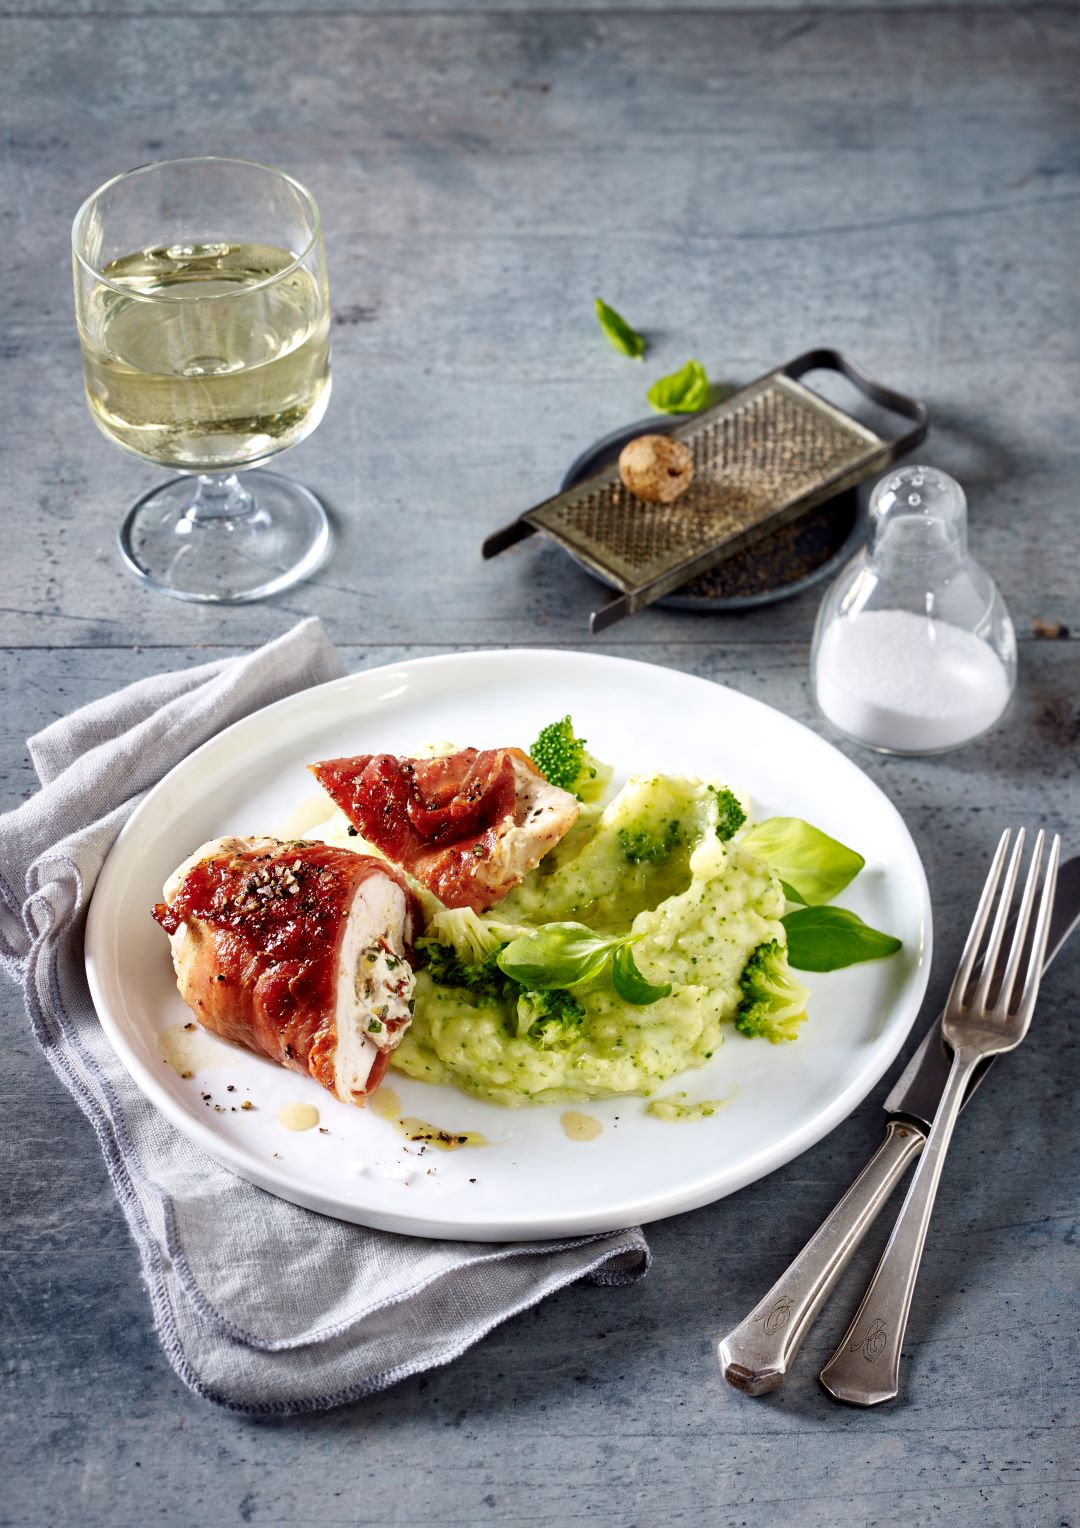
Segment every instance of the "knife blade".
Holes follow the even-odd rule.
[[[951,1053],[941,1035],[940,1015],[928,1030],[922,1042],[884,1101],[884,1112],[913,1119],[928,1129],[933,1120],[951,1068]],[[1047,947],[1043,970],[1047,970],[1080,921],[1080,855],[1062,864],[1059,870]],[[996,1058],[990,1056],[973,1076],[964,1099],[965,1108]],[[1015,922],[1015,916],[1010,922],[1006,940]]]
[[[883,1104],[888,1117],[884,1141],[845,1195],[785,1271],[751,1313],[718,1343],[718,1358],[725,1377],[736,1389],[759,1396],[780,1386],[810,1328],[871,1225],[907,1169],[921,1151],[949,1073],[950,1057],[942,1038],[940,1015],[932,1025]],[[1060,867],[1044,965],[1044,972],[1080,922],[1080,857],[1074,857]],[[964,1100],[965,1106],[994,1061],[990,1057],[973,1079]]]

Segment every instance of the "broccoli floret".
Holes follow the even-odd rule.
[[[428,922],[428,936],[444,945],[450,945],[464,962],[479,962],[500,949],[517,935],[526,931],[521,925],[503,923],[480,916],[470,907],[452,909],[440,908]]]
[[[455,949],[428,936],[417,941],[417,949],[431,980],[439,986],[463,989],[471,993],[479,1006],[505,1005],[516,1011],[518,1037],[528,1039],[544,1050],[565,1049],[575,1041],[586,1010],[572,993],[564,989],[531,990],[504,973],[496,962],[506,943],[501,943],[490,953],[475,961],[463,960]]]
[[[585,1015],[585,1008],[569,991],[562,989],[530,990],[504,973],[496,962],[504,944],[477,961],[462,960],[454,948],[431,938],[417,940],[417,947],[431,980],[438,985],[467,990],[482,1007],[498,1003],[516,1006],[518,1036],[533,1041],[542,1049],[560,1049],[572,1044]]]
[[[497,958],[502,946],[475,962],[462,960],[454,949],[433,939],[424,938],[417,941],[417,949],[421,954],[432,981],[441,986],[464,988],[486,1002],[502,998],[509,980],[497,965]]]
[[[561,720],[544,726],[529,752],[533,762],[550,783],[565,790],[574,791],[584,766],[585,742],[575,736],[571,717],[567,715]]]
[[[575,1041],[585,1014],[584,1006],[566,989],[522,990],[517,1002],[518,1034],[535,1042],[540,1048],[549,1050],[566,1048]]]
[[[723,842],[728,842],[746,821],[746,814],[737,796],[728,787],[708,787],[716,799],[718,811],[716,830],[717,837]]]
[[[603,793],[613,772],[610,766],[602,764],[586,751],[585,740],[575,736],[571,716],[567,716],[543,728],[530,750],[531,761],[550,783],[573,794],[581,801],[594,801]]]
[[[797,1026],[805,1019],[805,1005],[810,992],[794,978],[788,965],[786,950],[776,939],[757,946],[746,965],[739,979],[741,998],[735,1019],[736,1029],[750,1037],[764,1037],[774,1042],[795,1039]]]
[[[663,824],[659,830],[647,828],[622,828],[618,830],[618,841],[625,857],[631,863],[647,863],[658,864],[669,858],[673,851],[683,843],[683,830],[678,820],[672,819]]]

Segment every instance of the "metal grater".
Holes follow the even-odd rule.
[[[620,593],[590,617],[594,633],[667,594],[806,511],[881,470],[925,437],[929,416],[925,404],[876,383],[837,350],[821,349],[807,353],[676,426],[668,433],[690,446],[694,461],[694,482],[673,505],[652,505],[638,499],[623,487],[616,463],[533,508],[485,541],[482,554],[489,558],[536,531],[543,532]],[[872,402],[915,422],[900,438],[887,439],[802,384],[800,377],[810,370],[837,370]]]

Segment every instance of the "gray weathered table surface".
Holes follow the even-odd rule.
[[[453,647],[541,643],[619,652],[698,673],[755,694],[815,727],[805,681],[813,595],[736,619],[651,611],[591,645],[584,628],[593,588],[554,551],[534,543],[482,566],[479,537],[555,486],[565,463],[593,438],[641,414],[646,380],[696,353],[718,379],[744,381],[811,344],[833,343],[934,405],[935,427],[924,452],[969,487],[974,548],[1001,582],[1022,636],[1020,696],[1006,724],[984,744],[941,761],[908,763],[853,753],[904,813],[924,856],[935,900],[940,958],[930,995],[940,999],[993,835],[1006,820],[1047,823],[1080,852],[1080,668],[1077,641],[1032,641],[1034,617],[1080,626],[1077,567],[1080,183],[1080,17],[1072,6],[700,3],[387,5],[293,0],[7,0],[0,26],[4,62],[4,527],[0,638],[7,687],[0,742],[4,806],[35,788],[22,739],[65,710],[144,674],[253,646],[314,612],[355,667]],[[452,1366],[355,1407],[301,1421],[255,1423],[215,1411],[183,1391],[158,1351],[131,1247],[87,1125],[34,1048],[13,990],[5,988],[3,1240],[5,1365],[0,1522],[37,1525],[361,1522],[722,1524],[1074,1523],[1079,1496],[1076,951],[1049,978],[1031,1041],[997,1071],[958,1133],[909,1329],[903,1399],[877,1414],[836,1408],[813,1378],[847,1321],[857,1272],[818,1326],[787,1389],[755,1404],[722,1384],[711,1345],[783,1268],[877,1141],[884,1084],[836,1133],[783,1171],[715,1206],[653,1228],[654,1273],[628,1292],[576,1287],[501,1329]],[[340,535],[335,559],[312,583],[262,607],[217,611],[170,605],[127,581],[113,549],[118,515],[155,477],[96,436],[83,409],[69,291],[66,230],[79,199],[110,173],[142,160],[208,150],[277,161],[311,184],[325,211],[335,318],[335,398],[324,424],[288,463],[332,505]],[[644,371],[605,349],[590,317],[596,291],[626,311],[654,341]]]

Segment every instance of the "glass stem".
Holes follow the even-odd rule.
[[[195,491],[184,518],[196,524],[208,524],[225,520],[249,519],[258,511],[257,501],[234,472],[219,475],[201,474],[197,477]]]

